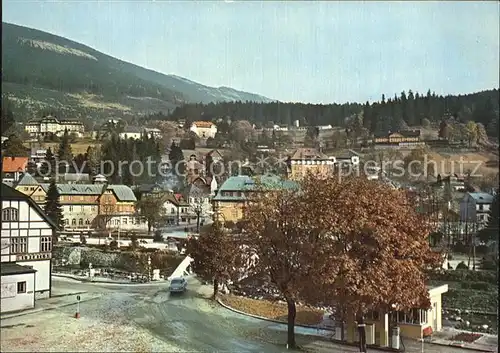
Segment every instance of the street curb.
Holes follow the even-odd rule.
[[[13,314],[7,314],[0,316],[0,320],[8,319],[16,317],[34,314],[44,311],[53,310],[73,305],[75,305],[79,302],[72,302],[73,303],[69,303],[43,308],[37,308],[30,310],[32,311],[21,312]],[[96,296],[83,300],[81,300],[80,303],[82,303],[86,302],[100,298],[100,296]]]
[[[259,320],[281,324],[288,324],[285,322],[256,315],[247,313],[233,308],[223,302],[217,297],[215,299],[219,305],[226,309],[236,313],[242,315],[254,318]],[[482,352],[488,353],[495,352],[495,350],[490,350],[478,348],[464,347],[452,343],[446,344],[434,342],[431,341],[430,344],[441,346],[446,346],[458,348],[471,351]],[[308,336],[314,336],[326,341],[348,346],[357,346],[357,344],[333,339],[326,339],[320,336],[310,335]],[[399,350],[393,349],[389,347],[381,347],[377,346],[367,345],[367,347],[373,349],[383,351],[398,352],[402,352],[403,350]],[[319,328],[315,326],[308,325],[304,325],[296,324],[295,327],[301,327],[320,330],[327,331],[333,331],[326,328]]]
[[[68,296],[77,295],[88,293],[88,291],[80,291],[82,292],[77,292],[65,294],[53,295],[49,298],[57,298],[64,297]]]

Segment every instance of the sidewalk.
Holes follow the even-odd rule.
[[[35,301],[35,308],[21,311],[3,314],[0,316],[0,320],[3,320],[15,317],[27,315],[32,314],[43,311],[56,309],[72,305],[77,306],[77,295],[80,295],[80,303],[82,303],[100,298],[102,296],[99,294],[88,294],[85,292],[81,292],[77,293],[71,293],[61,294],[57,296],[51,298],[45,299],[40,299]]]

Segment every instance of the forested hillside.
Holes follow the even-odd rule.
[[[177,108],[167,117],[163,115],[163,119],[174,120],[178,119],[203,120],[211,120],[218,117],[228,116],[234,119],[246,119],[258,125],[281,124],[291,125],[295,120],[299,120],[302,125],[323,125],[346,126],[346,119],[350,118],[355,115],[362,115],[364,127],[373,133],[398,130],[413,126],[421,126],[430,123],[438,123],[445,117],[453,116],[457,121],[465,123],[470,120],[483,124],[490,136],[498,136],[499,106],[499,89],[485,91],[464,95],[439,96],[429,91],[425,94],[414,93],[410,90],[389,98],[384,96],[378,102],[361,104],[353,103],[321,105],[317,104],[289,103],[277,103],[228,102],[216,104],[188,104]],[[162,115],[150,116],[157,119]]]
[[[266,102],[271,100],[262,96],[225,87],[209,87],[175,75],[167,75],[120,60],[95,50],[87,46],[62,37],[41,31],[7,23],[2,23],[2,95],[8,97],[17,120],[25,120],[42,115],[47,111],[52,111],[69,118],[106,118],[110,116],[131,117],[162,110],[168,111],[186,102],[201,102],[205,103],[222,101],[243,100]]]

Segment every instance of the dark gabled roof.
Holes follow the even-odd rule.
[[[36,202],[28,196],[3,183],[2,182],[1,189],[1,200],[8,200],[15,201],[22,200],[28,202],[39,214],[42,218],[50,224],[54,230],[58,230],[58,226],[49,218]]]
[[[201,187],[193,184],[191,184],[186,187],[184,194],[184,196],[186,199],[190,197],[208,197],[210,194],[210,187],[209,185],[205,185]]]
[[[0,276],[8,275],[25,274],[38,272],[30,266],[22,266],[13,262],[2,262],[2,264],[0,267]]]

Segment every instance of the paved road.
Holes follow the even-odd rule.
[[[81,295],[101,294],[101,298],[80,304],[81,319],[77,320],[72,317],[76,311],[74,306],[8,319],[2,321],[1,351],[151,351],[188,352],[258,352],[275,353],[287,351],[284,345],[286,333],[270,323],[257,320],[233,313],[205,299],[211,294],[211,286],[203,286],[195,279],[189,279],[188,292],[183,295],[171,296],[167,290],[167,283],[142,286],[126,286],[83,283],[61,278],[53,280],[54,287],[59,291],[86,291],[90,293]],[[356,352],[354,347],[334,345],[311,337],[299,336],[297,340],[308,352]],[[423,351],[420,345],[407,347],[407,352],[445,353],[460,352],[460,350],[437,346],[427,347]]]

